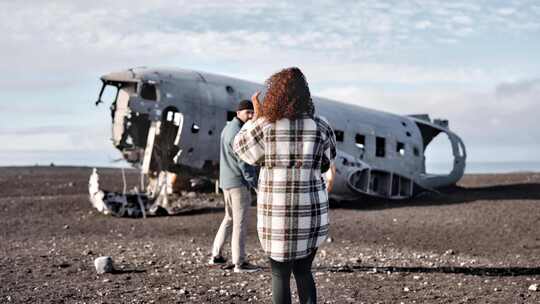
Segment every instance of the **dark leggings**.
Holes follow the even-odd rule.
[[[316,289],[315,284],[311,270],[312,263],[316,254],[317,249],[314,249],[309,256],[304,258],[285,262],[279,262],[270,258],[270,261],[272,273],[272,299],[274,304],[291,304],[291,299],[290,280],[291,272],[293,273],[296,281],[300,303],[316,303]]]

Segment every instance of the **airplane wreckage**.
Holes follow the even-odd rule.
[[[155,213],[160,208],[167,210],[173,190],[172,186],[178,174],[191,174],[216,178],[219,164],[219,136],[224,125],[236,115],[235,108],[240,99],[248,99],[257,90],[265,90],[263,85],[224,76],[190,70],[136,68],[101,76],[102,85],[96,105],[100,104],[105,89],[111,87],[117,91],[110,108],[112,119],[112,142],[126,161],[141,170],[141,192],[119,193],[100,190],[96,170],[90,177],[89,189],[91,202],[99,211],[108,214],[137,217]],[[402,116],[322,98],[313,97],[317,114],[326,117],[334,129],[337,142],[336,175],[331,198],[338,200],[354,200],[366,195],[390,199],[406,199],[424,191],[456,183],[464,174],[466,153],[462,140],[449,129],[447,120],[436,119],[431,121],[427,114]],[[426,173],[424,152],[435,136],[445,133],[451,144],[454,166],[448,174],[432,174]]]

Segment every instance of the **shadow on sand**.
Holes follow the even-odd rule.
[[[145,273],[146,271],[147,270],[135,269],[115,269],[110,273],[115,274],[128,274],[141,273]]]
[[[181,208],[174,210],[169,211],[169,212],[164,209],[162,209],[159,211],[154,215],[151,216],[153,217],[170,216],[182,216],[199,215],[224,212],[224,207],[218,207],[198,206],[190,206],[189,208],[185,209],[181,209]]]
[[[501,277],[508,276],[521,276],[540,275],[540,267],[534,267],[530,268],[524,267],[454,267],[450,266],[434,267],[395,267],[391,266],[387,267],[361,266],[343,266],[341,267],[315,268],[318,270],[324,270],[332,272],[369,272],[376,273],[374,272],[383,273],[389,272],[398,273],[435,273],[456,274],[460,274],[478,276],[497,276]]]
[[[364,210],[371,210],[417,206],[445,205],[467,203],[482,200],[488,201],[505,200],[540,200],[540,183],[523,183],[519,184],[502,185],[481,187],[470,187],[452,186],[438,189],[439,193],[429,192],[425,192],[413,198],[404,200],[392,200],[376,198],[365,196],[361,199],[354,201],[331,201],[331,208],[355,209]]]

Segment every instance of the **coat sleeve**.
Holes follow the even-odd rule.
[[[323,158],[322,163],[325,164],[325,170],[322,171],[325,172],[330,168],[330,166],[334,161],[336,157],[337,152],[336,151],[336,140],[334,132],[332,128],[328,122],[325,118],[321,117],[321,123],[323,127],[323,132],[327,135],[324,143],[324,147]]]
[[[251,121],[246,122],[236,136],[234,142],[234,150],[240,159],[251,165],[260,165],[264,159],[265,146],[264,145],[264,131],[265,123],[264,119],[260,118],[255,121]]]
[[[254,167],[241,160],[238,156],[234,151],[233,146],[233,142],[235,138],[234,136],[224,139],[227,141],[224,147],[225,152],[229,157],[235,161],[239,168],[244,179],[250,187],[256,188],[258,180],[258,170]]]

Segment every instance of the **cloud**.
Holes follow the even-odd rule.
[[[436,41],[440,43],[450,45],[457,44],[458,42],[458,40],[454,38],[437,38]]]
[[[517,82],[512,82],[499,84],[496,89],[497,95],[503,98],[511,98],[520,97],[524,95],[535,96],[540,97],[540,79],[533,79]]]
[[[532,116],[529,111],[540,109],[540,105],[539,101],[540,97],[540,79],[534,79],[517,82],[498,84],[495,90],[495,98],[499,103],[504,105],[505,112],[517,115],[524,115],[525,120],[526,118]],[[535,130],[529,130],[529,132],[535,133]],[[528,127],[533,127],[532,125]]]
[[[454,16],[450,19],[455,23],[461,25],[470,25],[474,22],[472,20],[469,16],[461,15],[456,15],[458,16]]]
[[[61,85],[99,72],[139,65],[160,65],[164,63],[191,64],[234,62],[245,64],[259,65],[262,57],[277,64],[280,60],[325,57],[329,65],[341,62],[375,62],[379,58],[398,58],[400,53],[430,47],[430,39],[446,44],[459,44],[464,37],[486,34],[480,30],[489,27],[504,31],[504,26],[510,24],[525,31],[536,31],[540,25],[536,22],[538,15],[526,15],[516,19],[516,14],[486,14],[479,4],[460,1],[442,4],[430,0],[417,5],[411,2],[389,3],[370,0],[362,2],[346,1],[337,6],[324,1],[314,1],[311,6],[285,1],[206,1],[202,2],[176,1],[157,1],[149,5],[145,1],[85,2],[62,1],[25,3],[17,2],[0,2],[0,28],[3,32],[3,47],[0,53],[0,69],[9,73],[8,84],[1,83],[2,88],[17,87],[17,83],[43,80],[44,85]],[[521,7],[506,6],[494,9],[504,12]],[[275,57],[266,54],[281,54]],[[49,80],[53,74],[55,81]]]
[[[442,83],[465,84],[471,82],[481,82],[494,80],[490,71],[475,68],[461,67],[425,67],[413,65],[400,64],[366,63],[364,64],[348,64],[327,66],[325,65],[315,65],[307,67],[308,74],[312,76],[312,81],[325,82],[336,80],[336,78],[343,82],[354,82],[358,83],[375,82],[383,83],[415,84]]]
[[[445,8],[461,11],[478,12],[482,10],[482,7],[478,4],[473,1],[454,1],[450,2],[446,2],[442,4]],[[435,5],[439,5],[441,3],[434,2]]]
[[[415,24],[415,28],[422,30],[426,29],[432,26],[432,23],[430,21],[426,20],[421,20],[423,21],[420,21]]]
[[[515,8],[507,7],[502,7],[504,8],[497,9],[497,13],[500,15],[504,16],[508,16],[513,15],[516,11],[516,9]]]

